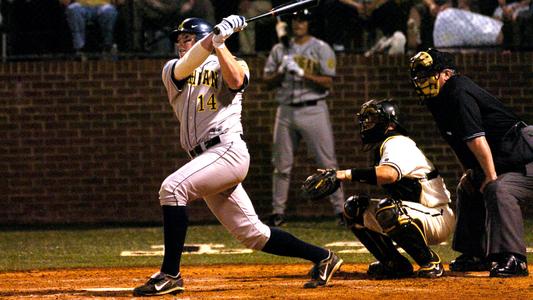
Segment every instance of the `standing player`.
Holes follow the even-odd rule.
[[[294,161],[294,156],[300,140],[304,139],[308,147],[308,151],[313,155],[319,168],[337,168],[337,163],[334,145],[332,128],[327,105],[325,100],[329,93],[335,74],[336,60],[334,52],[328,44],[310,35],[309,30],[311,15],[307,9],[294,14],[292,21],[292,39],[287,47],[280,43],[275,45],[272,49],[264,67],[264,78],[271,85],[281,85],[276,96],[279,103],[274,126],[272,161],[274,166],[273,179],[273,213],[270,217],[269,224],[273,226],[279,226],[285,222],[284,216],[289,188],[291,171]],[[342,215],[344,199],[342,188],[330,197],[335,213],[343,223]]]
[[[379,278],[398,278],[412,276],[413,268],[408,259],[401,255],[393,244],[393,241],[407,252],[421,268],[416,273],[417,277],[433,278],[442,276],[444,270],[440,258],[428,245],[440,243],[447,240],[454,227],[454,215],[449,206],[450,194],[437,170],[410,138],[406,136],[407,132],[399,123],[399,111],[397,105],[389,100],[379,101],[371,100],[363,104],[358,115],[362,144],[374,149],[375,165],[369,168],[340,170],[335,173],[338,180],[355,181],[382,186],[389,197],[378,201],[362,195],[349,197],[345,204],[345,215],[353,233],[379,261],[370,264],[367,274]]]
[[[168,61],[163,68],[162,77],[170,103],[180,123],[180,143],[192,159],[165,179],[159,192],[159,198],[163,213],[164,239],[164,257],[160,271],[154,274],[145,284],[134,289],[134,295],[148,296],[180,292],[184,290],[180,267],[180,263],[187,227],[187,216],[186,207],[189,202],[202,197],[212,212],[227,230],[247,247],[277,255],[304,258],[315,263],[310,280],[303,287],[312,288],[326,284],[340,267],[343,261],[331,251],[306,243],[285,232],[275,228],[270,228],[260,221],[241,183],[245,179],[249,166],[250,159],[246,144],[242,139],[243,129],[241,123],[242,95],[249,82],[249,72],[246,62],[234,57],[223,43],[232,33],[242,30],[246,25],[244,17],[231,15],[218,24],[219,34],[212,34],[212,26],[203,19],[193,18],[184,20],[173,33],[173,38],[177,45],[180,58]]]
[[[452,271],[473,271],[490,270],[490,277],[511,277],[528,275],[523,219],[520,204],[533,201],[533,126],[528,126],[517,116],[492,95],[480,87],[467,77],[458,74],[451,54],[432,49],[418,53],[412,57],[410,69],[413,86],[432,114],[443,137],[452,148],[460,162],[464,172],[458,185],[456,206],[457,220],[453,241],[453,250],[463,253],[449,265]]]

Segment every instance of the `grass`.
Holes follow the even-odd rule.
[[[157,226],[145,227],[119,226],[99,227],[76,227],[54,227],[43,229],[21,228],[6,228],[0,229],[0,271],[85,267],[101,267],[160,266],[162,256],[125,257],[119,254],[125,250],[135,250],[150,251],[152,245],[162,245],[162,228]],[[338,227],[333,220],[311,222],[309,221],[291,222],[283,228],[303,240],[322,246],[329,243],[339,241],[356,241],[351,232]],[[304,261],[299,259],[274,256],[255,251],[249,254],[219,255],[204,254],[200,255],[185,255],[182,260],[183,265],[240,263],[295,263]],[[244,248],[241,244],[231,237],[221,225],[193,225],[189,227],[186,243],[218,243],[225,244],[226,248]],[[349,253],[341,255],[347,263],[365,263],[374,260],[370,254],[358,254]],[[458,254],[448,245],[441,245],[432,247],[441,255],[442,261],[449,262]],[[526,242],[529,247],[533,247],[533,220],[526,220]],[[528,257],[529,261],[533,261],[533,254],[529,252]],[[342,248],[331,248],[336,251]]]

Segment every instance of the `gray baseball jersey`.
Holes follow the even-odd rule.
[[[269,74],[276,72],[283,59],[283,55],[291,55],[299,66],[303,69],[306,74],[310,74],[331,76],[335,76],[336,64],[336,57],[331,47],[325,42],[312,37],[304,44],[300,45],[292,42],[288,50],[281,43],[274,46],[271,51],[264,68],[264,73]],[[309,100],[324,99],[329,93],[329,91],[308,80],[302,80],[297,76],[286,72],[281,87],[277,91],[276,95],[279,102],[284,104],[304,102]]]
[[[188,152],[201,142],[204,142],[216,136],[229,133],[241,134],[243,131],[241,122],[242,100],[242,92],[231,91],[223,81],[218,60],[215,55],[210,55],[203,64],[196,69],[190,77],[185,80],[186,84],[178,82],[171,77],[176,59],[168,61],[163,69],[162,79],[167,91],[169,101],[180,123],[180,141],[183,148]],[[237,60],[245,71],[245,76],[249,79],[249,70],[247,64],[242,60]]]
[[[308,148],[308,152],[314,157],[318,168],[337,168],[333,133],[327,103],[323,100],[330,94],[327,89],[311,81],[297,76],[285,71],[281,86],[277,91],[277,99],[280,104],[276,113],[273,138],[272,162],[274,166],[272,203],[274,214],[284,214],[290,183],[290,175],[294,161],[294,154],[297,150],[300,140],[304,139]],[[277,71],[283,60],[283,55],[291,55],[296,63],[308,74],[327,76],[335,76],[336,60],[334,52],[328,44],[311,36],[304,44],[298,44],[291,41],[289,49],[284,48],[281,43],[274,46],[271,51],[264,68],[264,73],[268,75]],[[335,214],[343,213],[344,194],[342,188],[329,197]]]
[[[202,198],[213,213],[225,228],[237,239],[249,248],[261,250],[270,237],[270,228],[260,221],[249,198],[241,184],[248,172],[250,158],[246,144],[241,137],[242,132],[241,113],[242,90],[233,91],[227,87],[223,80],[218,57],[211,55],[187,78],[180,81],[174,79],[173,74],[176,59],[170,60],[163,68],[162,79],[167,91],[169,101],[180,123],[180,139],[182,147],[187,151],[200,147],[202,154],[194,153],[192,160],[182,166],[163,181],[159,193],[160,205],[186,206],[189,201]],[[241,60],[237,60],[245,72],[245,87],[248,81],[249,73],[247,64]],[[211,142],[217,140],[216,144]]]

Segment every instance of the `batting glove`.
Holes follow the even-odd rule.
[[[235,15],[231,15],[222,19],[222,21],[214,27],[218,29],[219,33],[214,35],[212,39],[214,47],[219,48],[223,46],[225,40],[231,36],[235,32],[243,30],[247,25],[245,18],[242,16]]]
[[[304,75],[304,70],[296,63],[292,57],[288,61],[286,65],[286,69],[290,74],[295,75],[299,77],[303,77]]]
[[[286,69],[287,63],[292,60],[292,56],[288,55],[284,55],[282,59],[281,63],[276,71],[280,74],[284,73]]]

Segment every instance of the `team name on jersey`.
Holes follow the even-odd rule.
[[[303,56],[299,55],[295,55],[294,58],[295,62],[307,73],[310,74],[317,74],[318,72],[319,63],[318,62],[313,60],[308,57]]]
[[[209,86],[214,88],[218,88],[218,72],[217,72],[213,70],[205,69],[200,72],[199,73],[196,69],[189,77],[187,81],[187,83],[193,86],[197,86],[202,85]]]

